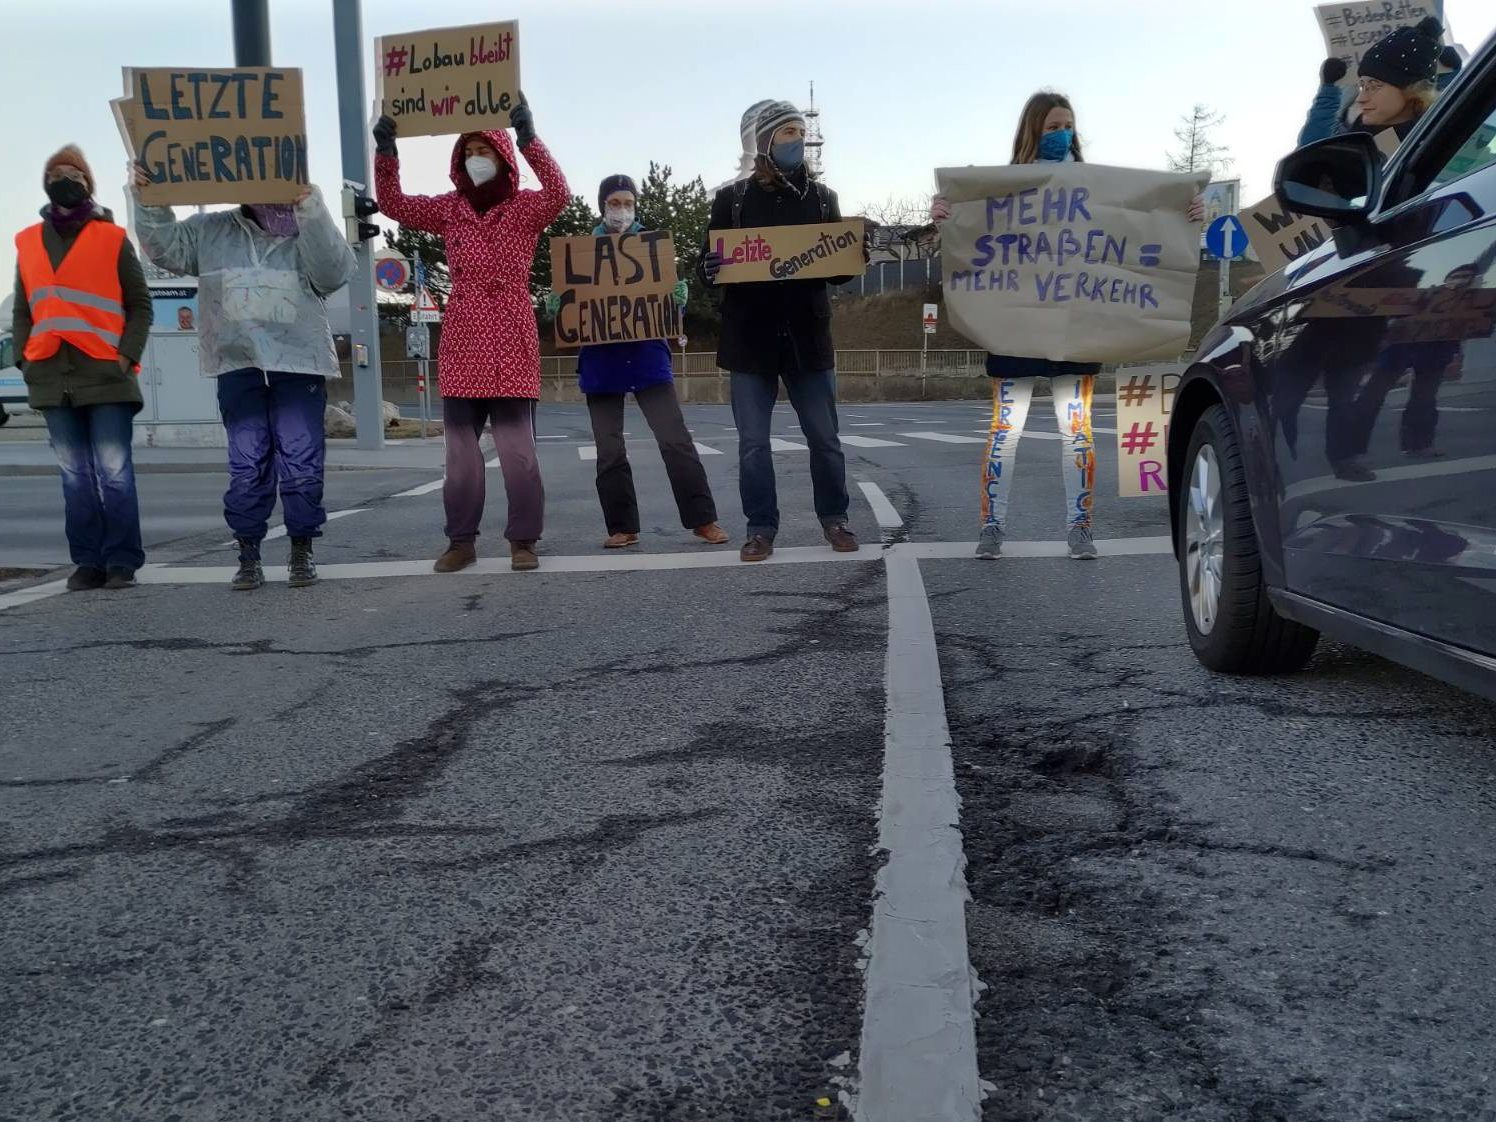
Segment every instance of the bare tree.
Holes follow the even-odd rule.
[[[1225,116],[1197,103],[1189,114],[1181,118],[1181,123],[1174,133],[1182,147],[1167,155],[1169,170],[1177,172],[1207,171],[1214,179],[1217,172],[1227,169],[1233,162],[1227,146],[1215,143],[1212,132],[1225,121]]]
[[[931,252],[929,240],[917,237],[918,231],[930,225],[929,214],[932,196],[926,194],[913,197],[890,197],[880,203],[867,204],[860,212],[875,225],[873,236],[873,248],[875,252],[887,252],[894,260],[911,261],[938,255],[938,242]]]

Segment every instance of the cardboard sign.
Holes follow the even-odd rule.
[[[1318,5],[1315,10],[1328,55],[1338,57],[1347,64],[1347,74],[1340,84],[1346,87],[1355,85],[1358,64],[1373,44],[1398,27],[1413,27],[1426,17],[1433,16],[1443,21],[1443,0],[1342,0],[1344,2]]]
[[[661,339],[674,340],[683,334],[681,310],[672,296],[677,282],[673,241],[669,232],[652,231],[627,234],[551,238],[552,288],[561,298],[555,321],[556,346],[566,348],[588,345]]]
[[[1120,497],[1154,497],[1167,494],[1167,444],[1170,418],[1181,373],[1173,367],[1132,370],[1124,369],[1117,372],[1117,430]]]
[[[941,227],[945,302],[952,326],[988,352],[1060,361],[1113,362],[1178,357],[1188,343],[1200,244],[1200,227],[1186,216],[1192,200],[1206,184],[1207,173],[1178,174],[1077,163],[1040,164],[936,169],[937,191],[950,202],[951,216]]]
[[[865,219],[855,218],[839,222],[773,227],[711,230],[708,243],[722,256],[723,264],[717,278],[717,284],[824,278],[842,276],[860,276],[866,267],[863,255]]]
[[[1251,247],[1266,273],[1272,274],[1330,239],[1331,231],[1321,219],[1293,214],[1281,207],[1275,196],[1271,196],[1241,212],[1239,217],[1246,230]]]
[[[228,203],[290,203],[310,183],[301,70],[245,67],[229,69],[125,68],[125,97],[110,103],[131,159],[144,165],[153,182],[140,190],[140,201],[147,206]]]
[[[392,35],[375,39],[376,95],[381,111],[395,120],[399,137],[456,134],[485,129],[508,128],[510,111],[520,100],[519,23],[510,21]]]

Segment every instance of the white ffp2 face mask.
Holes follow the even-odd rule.
[[[497,171],[497,164],[487,157],[475,156],[467,158],[464,165],[471,180],[476,186],[480,186],[495,178]]]
[[[634,209],[609,208],[603,221],[607,229],[614,233],[621,233],[627,231],[635,221],[635,213]]]

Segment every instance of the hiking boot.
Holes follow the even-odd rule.
[[[1357,458],[1332,463],[1332,469],[1335,476],[1341,480],[1355,482],[1368,482],[1377,480],[1376,474]]]
[[[539,560],[535,550],[536,542],[511,542],[511,567],[513,571],[532,571],[539,568]]]
[[[317,568],[313,559],[312,538],[291,538],[291,551],[288,567],[288,587],[293,588],[308,587],[318,582]]]
[[[231,591],[251,591],[261,589],[265,582],[261,561],[257,558],[241,559],[239,568],[231,582]]]
[[[824,535],[836,553],[847,553],[859,551],[860,546],[855,536],[845,523],[839,523],[824,527]]]
[[[1071,529],[1067,538],[1070,559],[1085,560],[1097,559],[1098,551],[1093,539],[1091,528],[1078,526]]]
[[[1005,539],[1004,532],[998,524],[987,524],[982,527],[976,549],[976,558],[987,560],[995,560],[1001,557],[1002,549]]]
[[[693,535],[706,544],[718,545],[725,544],[730,540],[729,536],[716,521],[693,529]]]
[[[108,569],[106,581],[103,586],[105,590],[117,591],[135,587],[135,570],[119,567]]]
[[[107,580],[107,573],[102,569],[90,566],[79,566],[67,581],[67,589],[72,592],[92,590],[96,590],[104,587]]]
[[[445,552],[435,562],[434,571],[438,573],[454,573],[473,565],[477,559],[474,542],[458,542],[452,541]]]
[[[639,537],[637,533],[618,532],[610,535],[604,542],[604,549],[619,549],[637,545],[639,541]]]
[[[772,539],[762,535],[751,535],[740,551],[740,561],[745,562],[759,562],[767,560],[774,553],[774,545]]]

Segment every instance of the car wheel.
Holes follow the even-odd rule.
[[[1190,643],[1199,661],[1213,671],[1238,674],[1288,674],[1305,666],[1318,642],[1318,632],[1279,615],[1273,608],[1264,583],[1241,450],[1224,406],[1214,405],[1198,418],[1189,443],[1180,501],[1178,560],[1185,621]]]

